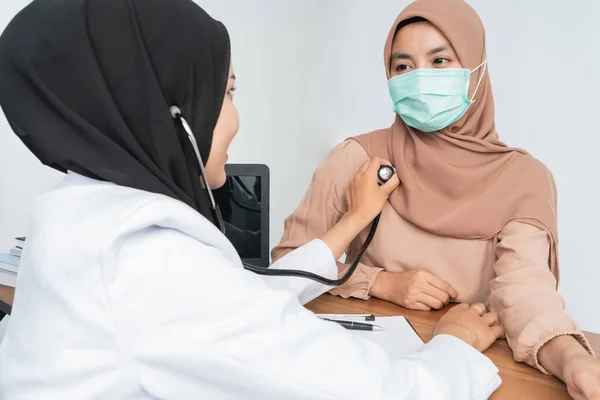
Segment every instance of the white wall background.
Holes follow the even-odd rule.
[[[393,118],[387,92],[382,59],[383,44],[392,22],[408,0],[379,0],[375,2],[356,0],[196,0],[211,14],[225,23],[232,37],[234,66],[238,80],[237,104],[242,117],[242,128],[230,152],[231,162],[265,163],[270,166],[272,177],[272,245],[276,244],[283,230],[283,220],[298,204],[318,163],[334,144],[349,136],[390,125]],[[597,252],[600,227],[600,183],[596,175],[600,170],[600,98],[600,75],[596,72],[600,63],[597,39],[600,35],[600,3],[596,0],[507,0],[503,1],[469,0],[483,18],[488,34],[489,63],[497,110],[497,127],[502,139],[514,146],[524,147],[548,165],[554,173],[559,190],[560,212],[559,220],[562,275],[560,290],[566,300],[568,312],[578,320],[584,329],[600,332],[600,260]],[[14,136],[0,112],[0,250],[7,249],[16,235],[26,234],[28,206],[33,196],[52,187],[61,179],[61,175],[42,166]],[[0,31],[28,0],[0,1]]]

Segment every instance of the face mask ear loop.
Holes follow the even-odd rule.
[[[473,95],[470,101],[473,102],[476,96],[479,87],[487,70],[487,56],[486,58],[481,64],[471,71],[471,73],[475,72],[476,71],[483,66],[483,71],[479,79]]]

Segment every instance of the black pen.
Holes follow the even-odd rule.
[[[375,316],[371,314],[316,314],[319,318],[323,318],[337,320],[350,320],[367,321],[367,322],[371,321],[375,321]]]
[[[381,326],[365,323],[352,321],[343,321],[324,318],[322,320],[334,322],[339,324],[345,328],[351,330],[375,331],[384,330]]]

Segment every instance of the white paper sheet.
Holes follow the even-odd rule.
[[[376,317],[375,321],[366,322],[381,326],[386,329],[379,331],[361,331],[351,330],[350,332],[380,345],[388,353],[390,357],[394,359],[410,355],[420,348],[424,343],[413,329],[405,318],[396,316],[397,317]]]

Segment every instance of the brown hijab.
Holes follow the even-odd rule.
[[[471,77],[469,97],[473,94],[481,74],[485,74],[476,95],[475,102],[458,122],[439,132],[421,133],[406,125],[397,114],[392,127],[353,138],[362,145],[370,156],[379,156],[388,159],[395,165],[401,184],[391,195],[389,201],[400,216],[427,231],[437,235],[468,239],[493,239],[509,221],[519,221],[533,225],[546,231],[551,239],[550,267],[558,278],[556,189],[552,175],[546,167],[523,150],[508,147],[500,141],[495,129],[493,96],[487,68],[479,68]],[[417,0],[404,9],[393,25],[385,45],[384,58],[388,80],[391,76],[390,61],[393,39],[400,23],[415,17],[424,18],[438,28],[447,38],[455,50],[463,68],[474,69],[486,59],[485,30],[477,13],[464,0]]]

